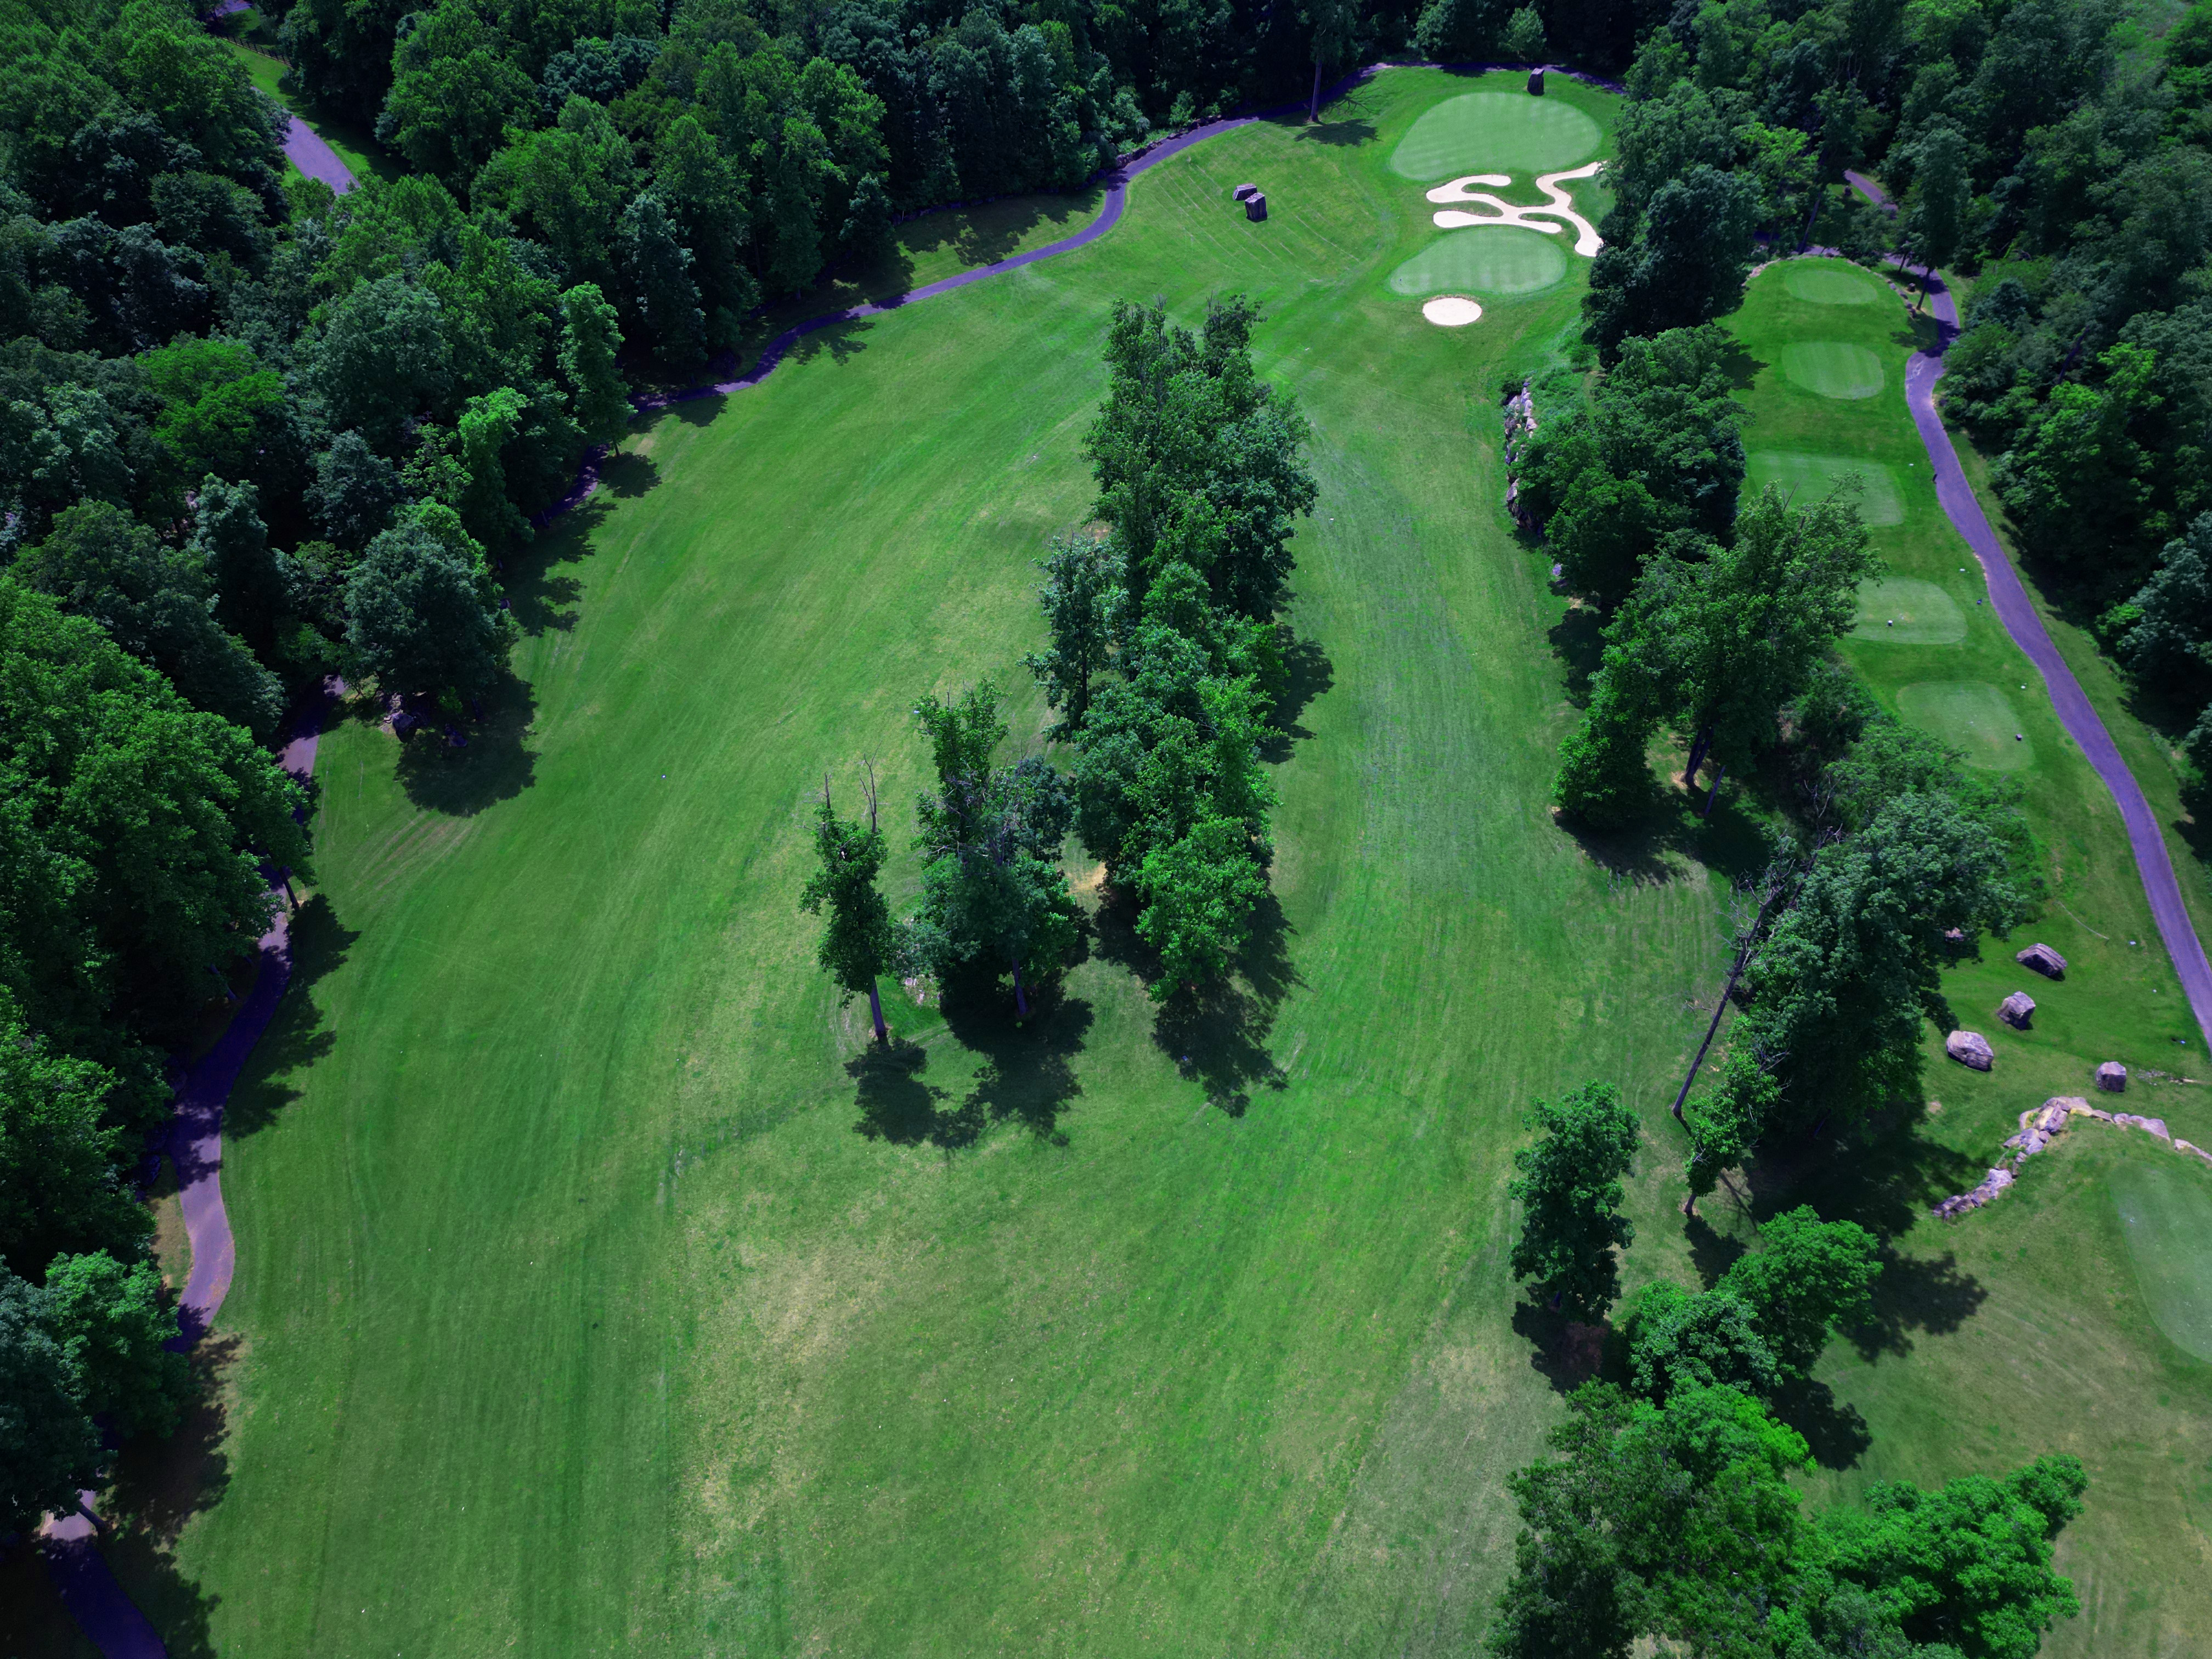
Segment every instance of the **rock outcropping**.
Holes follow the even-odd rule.
[[[2082,1097],[2064,1097],[2048,1099],[2042,1107],[2021,1114],[2019,1131],[2003,1144],[2012,1155],[1999,1165],[1990,1170],[1984,1180],[1970,1191],[1948,1198],[1934,1206],[1931,1213],[1938,1219],[1952,1219],[1985,1205],[2014,1182],[2020,1168],[2028,1158],[2046,1149],[2079,1118],[2148,1133],[2179,1152],[2212,1165],[2212,1152],[2172,1136],[2162,1119],[2125,1113],[2115,1114],[2094,1107]]]

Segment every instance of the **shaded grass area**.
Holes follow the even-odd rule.
[[[0,1659],[99,1659],[99,1650],[88,1640],[59,1599],[45,1566],[27,1539],[0,1549]]]
[[[1595,1073],[1644,1098],[1686,1054],[1717,944],[1710,878],[1678,849],[1611,870],[1556,830],[1542,803],[1568,709],[1547,639],[1565,610],[1505,526],[1494,387],[1547,360],[1577,294],[1502,302],[1476,329],[1437,331],[1382,280],[1434,231],[1383,158],[1421,111],[1467,81],[1397,70],[1337,109],[1374,143],[1318,143],[1294,122],[1245,129],[1146,175],[1116,234],[1080,253],[841,331],[755,391],[657,416],[594,501],[509,568],[523,643],[501,744],[404,754],[380,728],[351,723],[325,738],[319,858],[326,938],[247,1087],[224,1179],[240,1245],[220,1480],[184,1480],[148,1552],[207,1596],[224,1653],[1149,1651],[1166,1628],[1193,1650],[1460,1652],[1484,1625],[1511,1528],[1502,1483],[1557,1413],[1553,1380],[1510,1326],[1504,1188],[1520,1103]],[[1110,302],[1163,294],[1182,318],[1233,286],[1267,306],[1256,350],[1310,415],[1324,507],[1299,538],[1300,710],[1281,744],[1275,921],[1228,992],[1202,1006],[1156,1008],[1123,910],[1073,861],[1091,922],[1086,957],[1030,1022],[976,987],[925,1004],[886,984],[897,1042],[880,1056],[812,966],[815,925],[795,910],[821,769],[850,805],[862,757],[879,763],[901,907],[915,894],[906,816],[925,762],[907,709],[989,671],[1008,684],[1022,745],[1044,719],[1018,658],[1038,641],[1033,559],[1091,509],[1080,443],[1103,384],[1097,352]],[[1252,176],[1281,204],[1256,227],[1224,204]]]
[[[1830,1438],[1816,1494],[1838,1497],[1881,1477],[1935,1480],[2013,1466],[2047,1449],[2081,1455],[2093,1476],[2087,1511],[2060,1543],[2060,1564],[2081,1589],[2085,1611],[2045,1642],[2054,1656],[2186,1652],[2212,1616],[2202,1576],[2212,1431],[2212,1371],[2164,1337],[2138,1287],[2108,1184],[2114,1170],[2140,1164],[2212,1195],[2212,1175],[2141,1135],[2083,1125],[2035,1160],[1999,1201],[1948,1226],[1925,1218],[1928,1205],[1978,1180],[2024,1111],[2051,1096],[2090,1094],[2095,1063],[2118,1057],[2135,1072],[2124,1108],[2158,1115],[2191,1140],[2212,1133],[2212,1092],[2179,1081],[2203,1070],[2205,1057],[2167,959],[2152,933],[2137,873],[2109,795],[2059,726],[2040,684],[1985,604],[1979,571],[1942,514],[1902,392],[1904,362],[1929,325],[1908,316],[1903,299],[1848,309],[1803,301],[1787,277],[1833,264],[1807,261],[1762,272],[1733,322],[1754,374],[1745,399],[1759,444],[1865,457],[1899,478],[1902,521],[1872,532],[1892,583],[1922,584],[1947,596],[1965,621],[1957,640],[1905,641],[1863,627],[1841,648],[1885,705],[1966,749],[1971,764],[2003,763],[2021,784],[2047,899],[2021,933],[1947,971],[1942,989],[1952,1023],[1983,1032],[1997,1055],[1992,1073],[1973,1073],[1943,1059],[1940,1024],[1927,1026],[1922,1094],[1856,1145],[1819,1135],[1771,1152],[1745,1176],[1747,1207],[1709,1201],[1690,1238],[1699,1267],[1716,1273],[1761,1216],[1802,1201],[1876,1228],[1891,1254],[1873,1325],[1823,1360],[1808,1420]],[[1884,389],[1856,403],[1815,395],[1780,371],[1789,346],[1803,339],[1853,344],[1881,359]],[[2040,979],[2010,959],[2030,939],[2047,939],[2070,961],[2063,983]],[[1995,1019],[1995,1005],[2016,989],[2038,1003],[2031,1030],[2018,1032]]]

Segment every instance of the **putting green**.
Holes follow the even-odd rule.
[[[1883,296],[1884,290],[1877,283],[1854,271],[1831,265],[1810,264],[1786,270],[1784,278],[1784,288],[1792,297],[1816,305],[1861,305],[1873,303]]]
[[[1860,589],[1856,632],[1866,638],[1893,643],[1954,644],[1964,639],[1966,627],[1962,610],[1948,592],[1934,583],[1915,579],[1894,578],[1868,582]]]
[[[1755,452],[1747,456],[1747,483],[1754,492],[1771,483],[1779,484],[1793,501],[1800,502],[1824,498],[1842,478],[1856,475],[1862,486],[1858,504],[1863,521],[1871,526],[1902,524],[1905,515],[1894,472],[1885,464],[1851,457],[1772,450]]]
[[[1796,385],[1819,395],[1844,400],[1869,398],[1882,390],[1886,380],[1881,359],[1867,347],[1841,341],[1817,340],[1792,343],[1784,347],[1779,358],[1784,374]]]
[[[2181,1165],[2134,1160],[2114,1167],[2107,1180],[2142,1293],[2158,1327],[2172,1342],[2201,1359],[2212,1360],[2212,1194],[2202,1173]]]
[[[1558,239],[1511,227],[1455,232],[1430,245],[1399,266],[1388,279],[1389,289],[1401,295],[1420,295],[1469,289],[1486,294],[1505,295],[1532,294],[1551,288],[1565,276],[1567,259]]]
[[[1429,109],[1413,124],[1390,157],[1390,170],[1408,179],[1428,180],[1478,170],[1543,172],[1568,167],[1591,157],[1599,147],[1601,132],[1595,120],[1568,103],[1516,94],[1476,93],[1449,99]]]
[[[2023,738],[2019,718],[2005,694],[1994,685],[1980,681],[1930,681],[1906,685],[1897,693],[1898,708],[1905,718],[1932,732],[1964,753],[1968,764],[1990,770],[2010,771],[2031,767],[2035,758],[2033,744]]]

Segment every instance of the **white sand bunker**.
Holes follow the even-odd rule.
[[[1549,199],[1549,206],[1520,206],[1505,203],[1493,194],[1469,189],[1476,185],[1501,187],[1511,184],[1510,175],[1492,173],[1462,176],[1426,191],[1427,200],[1438,204],[1464,202],[1496,211],[1484,214],[1448,210],[1432,215],[1437,227],[1449,229],[1490,225],[1517,226],[1550,234],[1559,234],[1564,226],[1547,221],[1564,221],[1577,232],[1574,252],[1586,258],[1592,258],[1604,246],[1592,225],[1576,211],[1560,181],[1595,176],[1605,164],[1601,160],[1577,169],[1539,176],[1535,185]]]
[[[1482,314],[1482,307],[1473,299],[1458,295],[1443,295],[1428,300],[1421,307],[1424,317],[1433,325],[1447,327],[1464,326],[1479,320]]]

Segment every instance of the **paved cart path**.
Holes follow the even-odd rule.
[[[1939,502],[1981,565],[1993,606],[2011,638],[2040,672],[2060,722],[2081,749],[2118,805],[2152,915],[2181,983],[2208,1052],[2212,1052],[2212,969],[2184,901],[2161,824],[2096,711],[2058,651],[1962,469],[1934,399],[1946,352],[1961,330],[1955,297],[1939,277],[1930,279],[1929,308],[1937,323],[1938,338],[1932,351],[1915,353],[1907,365],[1906,393],[1909,406],[1933,468]],[[1880,186],[1861,173],[1846,173],[1847,181],[1877,206],[1893,210]]]

